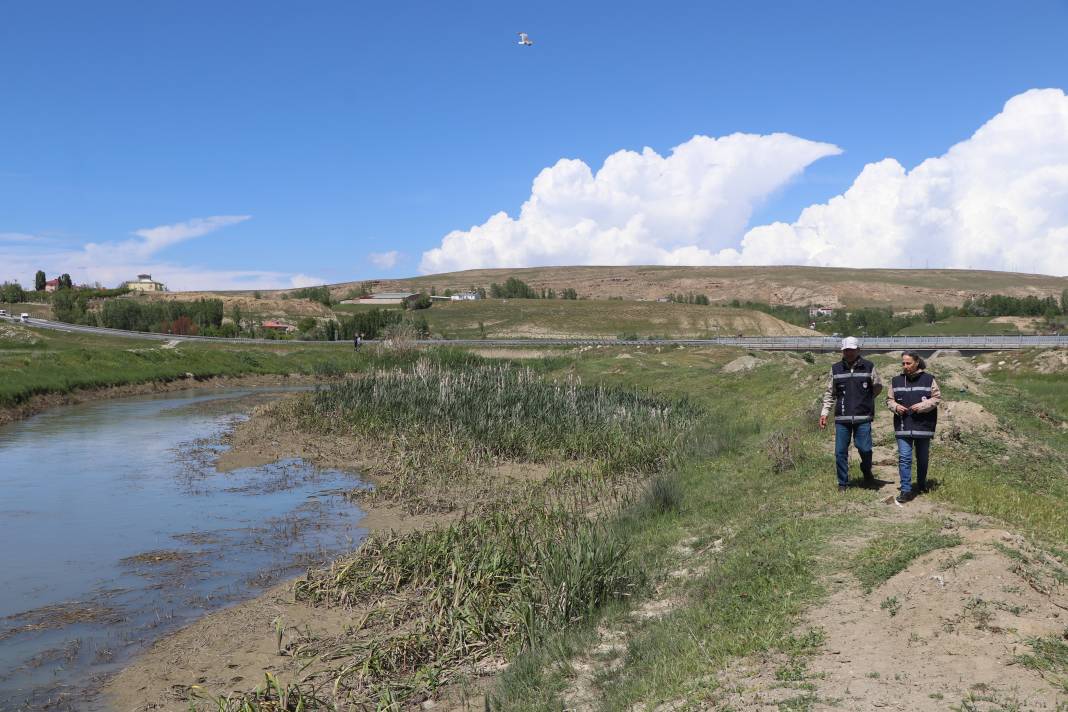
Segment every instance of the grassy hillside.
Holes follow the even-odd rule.
[[[757,311],[730,308],[666,303],[605,300],[516,300],[489,299],[469,302],[440,302],[418,313],[428,320],[433,334],[456,338],[478,338],[483,335],[490,338],[565,337],[669,336],[676,337],[723,336],[741,334],[752,336],[804,335],[813,333]]]
[[[1059,296],[1068,285],[1068,278],[1003,272],[967,270],[852,269],[808,267],[673,267],[645,266],[577,267],[541,267],[518,269],[484,269],[416,277],[410,279],[378,281],[376,287],[379,291],[437,289],[439,293],[448,288],[458,290],[504,282],[509,276],[515,276],[537,289],[552,288],[558,291],[571,286],[583,297],[606,299],[613,297],[654,299],[672,293],[705,293],[714,302],[728,302],[734,299],[793,305],[821,304],[850,307],[891,305],[898,309],[920,308],[924,303],[959,306],[968,297],[989,292],[1017,296]],[[332,286],[333,293],[341,296],[360,283],[354,282]]]

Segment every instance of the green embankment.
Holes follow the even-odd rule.
[[[906,336],[956,336],[979,335],[1017,335],[1021,333],[1016,324],[994,322],[992,317],[973,317],[955,316],[947,319],[932,323],[915,324],[899,331],[899,335]]]
[[[271,374],[290,374],[327,375],[364,368],[369,355],[356,356],[338,344],[308,345],[260,345],[181,342],[172,348],[165,347],[163,342],[74,334],[27,328],[9,324],[0,324],[0,407],[10,407],[24,402],[35,394],[68,393],[79,388],[94,388],[179,379],[191,373],[198,378]]]

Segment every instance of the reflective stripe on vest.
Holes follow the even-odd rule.
[[[871,378],[871,372],[853,372],[851,373],[833,374],[833,379],[836,380],[852,378]]]
[[[867,415],[861,415],[857,416],[836,416],[835,419],[836,422],[864,422],[873,420],[873,416]]]
[[[911,430],[905,431],[895,431],[895,436],[903,438],[915,437],[924,438],[933,438],[935,431]]]

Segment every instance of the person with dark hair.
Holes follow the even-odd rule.
[[[875,398],[883,389],[882,383],[872,362],[860,357],[858,340],[854,337],[845,337],[841,343],[842,359],[832,366],[829,382],[824,394],[819,426],[822,430],[826,427],[830,413],[834,409],[836,466],[836,472],[839,492],[846,491],[848,484],[848,461],[850,440],[854,442],[860,457],[860,468],[866,485],[871,486],[875,481],[872,468],[873,445],[871,427],[875,412]]]
[[[916,493],[926,493],[930,446],[937,424],[937,409],[941,399],[940,389],[934,377],[925,371],[926,363],[915,351],[903,351],[902,356],[902,373],[893,378],[887,397],[887,404],[894,415],[894,427],[898,450],[900,492],[895,499],[899,505],[914,499]],[[916,463],[916,478],[914,487],[912,479],[913,458]]]
[[[354,351],[359,352],[361,344],[363,340],[363,334],[358,332],[354,333]]]

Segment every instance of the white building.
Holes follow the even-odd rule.
[[[464,292],[453,294],[449,297],[453,301],[469,301],[476,300],[480,299],[480,295],[476,292],[469,292]]]
[[[147,292],[163,292],[168,291],[163,283],[152,280],[151,274],[140,274],[136,281],[127,281],[124,286],[132,291]]]
[[[372,294],[371,296],[358,299],[355,303],[363,305],[377,305],[381,306],[388,305],[399,305],[407,303],[414,300],[420,296],[416,293],[398,292],[383,292]],[[346,301],[351,304],[351,299]]]

